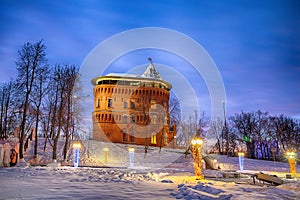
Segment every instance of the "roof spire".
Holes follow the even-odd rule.
[[[162,79],[162,78],[155,68],[152,62],[152,58],[149,57],[148,59],[150,63],[146,70],[145,71],[142,75],[142,77],[157,79],[163,80]]]

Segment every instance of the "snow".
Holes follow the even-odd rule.
[[[141,199],[153,196],[153,199],[172,199],[172,196],[168,194],[173,190],[171,186],[160,184],[159,182],[151,181],[151,177],[148,176],[146,172],[138,173],[130,170],[124,169],[98,168],[84,168],[62,167],[55,168],[49,167],[29,167],[25,168],[16,167],[12,168],[1,168],[0,173],[1,195],[0,199],[14,199],[18,198],[25,199],[63,199],[61,198],[73,199]]]
[[[101,148],[93,142],[86,142],[82,151],[81,158],[78,169],[59,162],[55,163],[48,161],[48,165],[38,166],[30,166],[23,163],[15,167],[5,168],[0,168],[0,199],[112,199],[157,199],[161,200],[168,199],[258,199],[300,199],[300,177],[298,173],[297,178],[287,179],[286,175],[289,171],[289,167],[288,163],[257,160],[245,159],[245,166],[243,171],[238,171],[238,158],[215,155],[210,155],[213,159],[217,159],[220,170],[203,170],[205,180],[197,180],[193,174],[193,163],[189,154],[186,159],[180,152],[173,149],[163,149],[162,155],[158,156],[158,152],[154,148],[145,159],[143,152],[137,147],[134,166],[130,167],[128,160],[128,151],[120,155],[120,151],[110,146],[108,163],[103,163],[102,152],[103,143]],[[251,175],[260,172],[276,175],[284,181],[284,185],[276,186],[266,183],[259,182],[254,185],[252,181]],[[234,173],[239,174],[239,178],[223,178],[223,173]],[[40,160],[47,163],[48,155],[44,157],[40,154]],[[69,163],[72,163],[72,156],[68,154],[69,158]],[[300,171],[299,165],[296,171]],[[96,168],[95,162],[99,164]],[[84,164],[90,167],[83,167]]]

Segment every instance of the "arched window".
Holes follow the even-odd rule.
[[[135,123],[135,115],[130,115],[130,123]]]
[[[108,107],[112,107],[113,105],[113,99],[109,98],[108,101]]]
[[[130,101],[130,107],[131,109],[135,109],[135,103],[132,101]]]
[[[124,123],[128,123],[128,115],[127,114],[123,114],[122,117],[122,122]]]
[[[151,137],[151,144],[156,144],[156,134],[154,132],[153,135]]]
[[[97,104],[96,108],[100,108],[100,102],[101,102],[99,98],[97,100]]]

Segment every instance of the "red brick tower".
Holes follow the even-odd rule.
[[[150,64],[142,75],[120,74],[111,73],[105,76],[96,77],[92,80],[94,96],[93,129],[93,139],[100,141],[109,141],[115,143],[121,143],[142,145],[162,147],[167,145],[176,135],[176,130],[172,132],[169,129],[170,122],[168,113],[170,92],[172,85],[166,81],[163,80],[155,68],[150,58]]]

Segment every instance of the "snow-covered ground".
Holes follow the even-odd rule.
[[[123,155],[117,152],[122,161],[118,163],[117,167],[112,166],[115,161],[117,156],[110,151],[108,162],[103,165],[103,159],[99,153],[103,149],[92,148],[88,151],[83,149],[81,157],[81,164],[90,165],[98,159],[99,166],[80,167],[47,165],[48,166],[30,166],[20,165],[16,167],[4,168],[0,168],[0,199],[157,199],[161,200],[168,199],[254,199],[300,199],[300,177],[298,173],[298,179],[286,179],[286,175],[289,171],[289,167],[288,163],[275,162],[258,160],[245,159],[245,170],[238,172],[238,158],[214,155],[210,156],[218,160],[221,170],[203,170],[206,179],[197,181],[193,175],[193,167],[192,160],[190,156],[186,158],[179,152],[172,149],[164,149],[159,156],[155,149],[146,156],[138,155],[138,151],[133,167],[129,167],[127,152]],[[284,185],[276,186],[260,182],[254,185],[252,181],[251,174],[261,172],[268,174],[274,174],[284,180]],[[223,178],[223,173],[235,173],[239,173],[240,178]],[[47,161],[47,158],[40,158],[41,161]],[[300,171],[299,165],[296,171]],[[95,156],[97,151],[99,155]],[[93,146],[93,143],[88,144]]]

